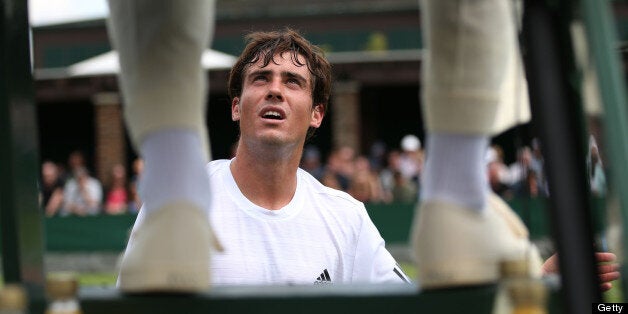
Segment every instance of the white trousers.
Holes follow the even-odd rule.
[[[437,132],[457,134],[494,135],[518,124],[529,121],[530,116],[527,86],[518,47],[516,21],[512,0],[421,0],[422,28],[425,50],[422,72],[422,98],[426,129],[430,132]]]
[[[124,101],[124,116],[134,144],[137,149],[145,137],[153,132],[169,129],[186,129],[198,132],[209,156],[209,149],[206,125],[206,95],[207,85],[204,72],[201,66],[201,54],[208,46],[213,33],[215,0],[187,0],[183,1],[165,0],[109,0],[110,18],[108,22],[108,29],[111,42],[119,54],[121,70],[120,83]]]

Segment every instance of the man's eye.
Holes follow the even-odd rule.
[[[266,77],[262,75],[257,75],[259,76],[255,76],[253,79],[253,81],[267,81],[267,78]]]
[[[297,79],[293,78],[289,78],[288,80],[287,78],[287,83],[293,84],[300,85],[300,81]]]

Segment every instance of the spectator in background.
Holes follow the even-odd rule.
[[[600,155],[596,139],[592,134],[589,139],[589,154],[587,160],[588,167],[589,173],[589,179],[591,192],[596,196],[604,196],[606,193],[606,179],[604,171],[604,167]]]
[[[379,172],[379,180],[382,187],[383,193],[383,200],[388,203],[393,201],[393,189],[395,185],[395,173],[400,173],[399,168],[400,152],[397,150],[391,150],[387,155],[387,163],[385,167]]]
[[[382,140],[377,140],[371,145],[369,155],[369,159],[371,166],[372,171],[378,173],[382,170],[385,165],[387,154],[386,156],[387,150],[386,145]]]
[[[327,187],[338,190],[343,190],[343,188],[340,182],[338,177],[335,172],[330,171],[327,169],[322,175],[320,182]]]
[[[319,149],[315,146],[309,145],[304,148],[304,152],[302,158],[300,167],[305,170],[318,180],[321,182],[324,174],[324,169],[322,165],[320,153]]]
[[[354,164],[355,152],[350,146],[340,146],[332,151],[328,157],[328,158],[321,181],[324,185],[332,188],[341,190],[346,192],[349,188],[350,181],[354,171]]]
[[[60,215],[77,215],[82,216],[99,214],[102,203],[102,186],[98,180],[90,176],[86,168],[79,168],[74,171],[73,177],[65,183],[64,192],[64,205]]]
[[[57,165],[51,161],[46,161],[42,164],[41,171],[41,206],[44,210],[45,215],[49,217],[58,213],[63,203],[63,181],[60,176],[59,169]]]
[[[133,162],[132,166],[133,174],[130,181],[129,186],[129,213],[137,213],[142,206],[142,202],[139,193],[138,189],[138,185],[139,179],[143,171],[144,165],[143,159],[137,157]]]
[[[126,169],[122,164],[116,164],[111,168],[110,179],[110,185],[107,189],[104,211],[107,214],[114,215],[126,213],[128,208],[130,195]]]
[[[87,168],[86,165],[84,153],[79,150],[73,150],[68,156],[68,162],[67,160],[68,167],[66,175],[66,183],[70,178],[70,177],[74,175],[75,171],[76,171],[80,168]]]
[[[503,159],[503,149],[498,145],[491,145],[486,153],[488,180],[489,184],[494,193],[506,198],[511,198],[512,194],[509,188],[508,182],[509,174],[509,170]]]
[[[348,193],[356,199],[364,203],[375,202],[381,202],[383,198],[382,195],[382,189],[376,174],[372,171],[370,163],[368,158],[364,156],[359,156],[355,159],[354,172],[349,184]]]
[[[542,154],[540,142],[538,138],[534,138],[531,143],[531,149],[532,147],[531,156],[531,162],[530,166],[531,170],[535,173],[537,184],[539,190],[539,194],[543,196],[549,195],[549,190],[544,169],[544,158]]]
[[[355,163],[356,155],[355,150],[351,147],[345,145],[338,148],[337,155],[339,164],[338,173],[343,179],[344,183],[340,183],[343,185],[343,190],[347,192],[349,185],[350,181],[353,176],[355,172]]]
[[[393,173],[393,179],[394,181],[392,189],[392,203],[413,203],[417,201],[418,195],[418,189],[416,183],[404,177],[398,170]]]
[[[340,163],[339,160],[337,149],[332,150],[328,156],[327,161],[324,167],[322,176],[320,180],[322,184],[328,187],[339,190],[343,190],[344,180],[339,174]]]
[[[525,190],[523,191],[523,195],[532,198],[536,198],[542,196],[544,196],[543,192],[539,185],[537,173],[534,170],[530,169],[527,174]]]
[[[423,163],[423,159],[421,149],[421,143],[418,137],[409,133],[403,137],[401,141],[401,147],[402,151],[399,162],[399,170],[405,178],[418,184],[421,170]]]
[[[525,146],[518,150],[517,155],[517,160],[509,166],[509,173],[507,183],[514,194],[514,196],[527,196],[527,192],[528,190],[527,186],[529,181],[528,177],[528,173],[531,167],[532,156],[530,148]]]

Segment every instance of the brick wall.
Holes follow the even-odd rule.
[[[332,139],[334,147],[348,146],[359,152],[360,150],[360,135],[361,123],[359,111],[360,102],[359,89],[359,84],[355,82],[338,82],[334,85],[333,92],[334,91],[332,105],[333,114],[332,129],[333,139]]]
[[[102,93],[94,96],[95,134],[95,141],[96,145],[95,156],[96,177],[101,181],[104,187],[108,186],[110,180],[109,175],[111,167],[118,163],[125,165],[126,148],[125,133],[122,110],[120,103],[120,96],[116,93]]]

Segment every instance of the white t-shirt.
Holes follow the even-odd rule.
[[[213,284],[304,284],[327,283],[392,282],[408,282],[391,255],[385,248],[384,241],[368,216],[363,204],[343,192],[326,187],[301,168],[297,172],[297,186],[295,194],[289,204],[279,210],[267,210],[252,203],[239,190],[229,168],[231,160],[217,160],[209,163],[207,167],[212,189],[212,200],[210,214],[212,226],[225,251],[221,253],[214,253],[211,264]]]
[[[102,186],[98,180],[91,177],[87,179],[86,186],[87,193],[97,203],[93,206],[89,206],[87,201],[82,194],[80,185],[76,178],[72,178],[64,185],[64,205],[60,211],[60,216],[66,216],[71,214],[67,208],[71,205],[80,206],[85,208],[87,215],[97,215],[99,212],[102,205],[102,194],[103,196]]]

